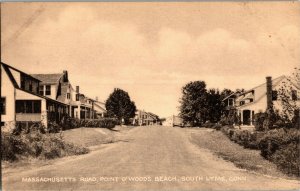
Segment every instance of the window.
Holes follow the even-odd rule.
[[[51,85],[46,85],[46,93],[45,91],[46,95],[51,95]]]
[[[39,93],[40,95],[44,95],[44,86],[39,86]]]
[[[32,91],[32,81],[29,81],[29,91],[33,92]]]
[[[278,96],[278,92],[275,90],[273,91],[272,92],[272,101],[276,101]]]
[[[240,105],[244,105],[245,103],[245,101],[240,101]]]
[[[17,100],[16,103],[16,113],[41,113],[41,101],[39,100]]]
[[[25,77],[22,73],[21,75],[21,88],[24,89],[25,89]]]
[[[67,99],[70,99],[70,93],[67,93]]]
[[[228,106],[233,106],[233,103],[234,99],[233,98],[229,98],[228,101]]]
[[[6,98],[2,97],[1,96],[0,107],[0,114],[4,114],[2,115],[6,114]]]
[[[79,94],[76,94],[76,101],[79,101]]]
[[[253,99],[251,98],[249,99],[250,103],[253,102]]]
[[[297,100],[297,90],[292,90],[291,93],[292,100],[295,101]]]

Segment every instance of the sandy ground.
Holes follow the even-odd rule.
[[[253,173],[237,168],[231,163],[219,158],[208,150],[202,149],[190,142],[190,138],[192,130],[186,129],[157,126],[149,127],[137,127],[125,132],[120,131],[116,133],[115,142],[110,144],[105,144],[98,147],[88,154],[74,157],[68,157],[58,160],[52,164],[32,169],[13,172],[3,174],[3,189],[6,190],[292,190],[299,189],[300,186],[299,181],[270,177]],[[204,137],[206,133],[201,133]]]

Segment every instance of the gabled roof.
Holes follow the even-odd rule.
[[[240,93],[238,92],[234,92],[232,93],[226,97],[221,101],[223,101],[229,98],[237,93]]]
[[[58,81],[62,78],[64,74],[62,73],[59,73],[55,74],[32,74],[30,75],[38,79],[43,83],[40,84],[54,84],[58,83]]]
[[[272,86],[275,86],[283,79],[287,77],[284,75],[281,76],[274,79],[272,79]],[[246,94],[254,90],[263,86],[266,86],[266,82],[257,86],[242,93],[241,94],[241,95]]]
[[[18,69],[6,64],[2,62],[1,61],[1,66],[2,64],[5,69],[7,72],[8,67],[9,68],[23,74],[24,75],[25,75],[34,79],[35,80],[40,81],[40,80],[31,75],[28,74]]]

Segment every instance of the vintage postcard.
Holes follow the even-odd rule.
[[[124,191],[141,190],[300,190],[300,184],[300,39],[300,3],[296,1],[232,2],[156,2],[33,2],[1,3],[1,99],[0,103],[1,123],[1,191],[34,190],[81,190],[120,190]]]

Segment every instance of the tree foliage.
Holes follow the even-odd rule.
[[[193,126],[197,126],[200,125],[205,122],[208,116],[207,115],[208,112],[207,107],[206,97],[207,97],[206,83],[203,81],[194,81],[196,82],[191,82],[185,85],[182,89],[182,97],[180,101],[181,104],[180,109],[180,115],[182,118],[184,123],[187,123]]]
[[[129,95],[126,91],[119,89],[116,88],[110,95],[105,104],[107,111],[108,116],[112,117],[116,117],[121,123],[123,119],[125,123],[128,123],[130,118],[134,117],[135,115],[136,107],[134,102],[132,101],[131,100]]]
[[[294,120],[299,120],[299,103],[298,99],[299,95],[299,90],[295,89],[295,86],[300,88],[300,68],[294,68],[294,72],[289,76],[287,78],[287,82],[282,82],[280,85],[278,92],[278,96],[282,106],[282,114],[281,112],[282,117],[286,122],[290,123],[294,123],[296,121]]]
[[[180,116],[182,117],[185,124],[189,124],[193,126],[199,126],[207,121],[214,122],[218,122],[220,119],[223,112],[225,108],[225,104],[222,104],[222,99],[233,93],[230,89],[225,89],[221,92],[217,89],[211,89],[207,90],[206,85],[204,81],[195,81],[187,84],[182,88],[182,97],[180,101],[181,104],[180,109]]]
[[[207,102],[208,116],[208,120],[212,122],[218,122],[220,119],[223,111],[225,107],[222,103],[222,97],[218,89],[209,89],[207,93]]]

